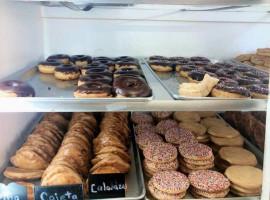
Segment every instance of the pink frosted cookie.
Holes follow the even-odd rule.
[[[163,120],[161,121],[157,124],[156,129],[157,133],[162,134],[160,135],[165,135],[165,132],[169,129],[174,127],[178,127],[178,123],[174,120],[169,119],[167,120]]]
[[[136,134],[141,135],[139,134],[148,133],[156,133],[156,128],[153,124],[147,123],[142,123],[137,125],[136,124],[135,130]]]
[[[176,194],[184,192],[187,190],[190,184],[188,178],[183,174],[179,172],[170,170],[171,171],[164,171],[158,172],[153,175],[152,180],[154,185],[157,189],[170,194]]]
[[[178,147],[179,152],[182,157],[194,160],[205,160],[209,159],[213,156],[212,149],[209,147],[205,145],[199,143],[197,144],[191,144],[183,145],[179,145],[179,149]]]
[[[146,133],[142,134],[136,136],[136,141],[140,148],[144,149],[146,146],[152,143],[159,142],[163,142],[163,140],[161,136],[157,134],[153,133]]]
[[[151,112],[152,116],[157,119],[160,120],[168,119],[172,116],[173,112],[169,111],[161,111],[159,112]]]
[[[154,162],[150,160],[147,160],[146,158],[145,163],[149,168],[154,170],[154,169],[158,171],[171,170],[177,170],[179,165],[178,159],[173,160],[172,162],[164,163],[160,163]]]
[[[165,200],[163,199],[170,200],[178,200],[184,197],[186,193],[185,191],[177,194],[170,194],[157,189],[154,185],[153,181],[151,178],[148,184],[148,187],[150,192],[153,197],[159,200]]]
[[[210,170],[197,170],[199,171],[194,171],[189,174],[188,177],[189,180],[191,185],[195,188],[202,191],[211,192],[218,192],[227,190],[230,186],[230,181],[222,174],[218,172]]]
[[[162,142],[158,143],[154,143],[150,144],[146,147],[143,150],[143,154],[145,158],[154,162],[163,163],[171,162],[175,159],[177,158],[177,150],[175,146],[171,144]]]
[[[165,138],[167,142],[174,144],[185,144],[189,143],[190,144],[194,144],[198,143],[198,142],[194,135],[190,132],[185,129],[179,127],[175,127],[170,129],[165,132]]]
[[[152,116],[142,113],[134,113],[133,115],[132,113],[131,120],[134,124],[147,123],[154,123]]]

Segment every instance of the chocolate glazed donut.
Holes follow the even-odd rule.
[[[77,79],[80,75],[80,71],[78,66],[74,65],[60,65],[55,68],[55,73],[54,71],[55,78],[62,80],[70,80]]]
[[[47,58],[48,61],[48,59],[59,60],[65,64],[69,64],[70,60],[70,56],[69,56],[65,54],[54,54],[56,55],[52,55]]]
[[[80,77],[78,81],[78,85],[81,85],[87,83],[101,83],[110,85],[112,82],[112,78],[110,78],[110,77],[98,74],[93,74],[95,75],[88,74],[90,75],[82,76]]]
[[[112,72],[110,70],[99,68],[91,68],[93,69],[88,69],[85,74],[87,75],[90,74],[90,75],[93,74],[99,74],[107,76],[112,77]]]
[[[121,56],[114,59],[115,62],[120,61],[126,60],[127,61],[133,61],[137,62],[137,59],[134,58],[129,56]]]
[[[8,80],[6,81],[1,81],[0,84],[0,97],[33,97],[35,96],[35,92],[34,88],[30,85],[22,81],[14,80]]]
[[[49,59],[44,61],[43,61],[38,64],[38,68],[41,73],[52,74],[54,73],[56,65],[57,66],[62,64],[64,63],[59,60],[55,60]]]
[[[106,60],[113,61],[113,59],[112,58],[100,56],[101,57],[94,57],[93,59],[93,63],[95,61]]]
[[[92,58],[91,56],[83,55],[75,55],[71,56],[70,60],[71,64],[78,65],[76,66],[81,67],[88,64],[92,62]]]
[[[109,67],[107,65],[96,63],[92,64],[86,65],[81,68],[81,71],[82,75],[86,75],[85,74],[88,69],[97,68],[105,69],[109,70]]]
[[[110,97],[111,95],[112,88],[110,85],[99,83],[87,83],[79,86],[74,90],[74,96],[77,98],[95,98],[106,97]]]
[[[114,77],[116,77],[120,75],[137,75],[143,77],[144,77],[142,71],[138,69],[130,68],[125,68],[117,70],[114,72]]]
[[[120,76],[116,78],[113,84],[113,88],[116,95],[116,97],[147,97],[152,95],[152,91],[149,87],[144,79],[140,77],[130,76],[126,75],[128,76]]]
[[[99,59],[101,60],[95,61],[91,64],[103,64],[108,66],[110,71],[112,71],[112,73],[115,69],[114,63],[115,65],[114,61],[108,60],[103,60]]]

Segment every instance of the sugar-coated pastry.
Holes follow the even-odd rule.
[[[62,64],[63,65],[58,65],[55,69],[55,70],[54,74],[56,79],[65,80],[71,80],[79,78],[80,74],[80,70],[78,66],[74,65],[70,65]]]
[[[47,58],[47,60],[51,59],[54,60],[58,60],[64,63],[65,64],[69,64],[70,60],[70,56],[63,54],[54,54],[56,55],[52,55]]]
[[[70,60],[71,64],[75,65],[79,67],[81,67],[85,65],[90,64],[92,62],[92,58],[91,56],[83,55],[74,55],[70,57]]]
[[[29,84],[22,81],[14,80],[8,80],[6,81],[1,81],[0,84],[0,97],[34,97],[35,95],[35,91],[33,87]]]
[[[74,96],[77,98],[102,98],[111,97],[112,93],[112,88],[110,85],[101,83],[88,83],[78,86],[74,91]]]

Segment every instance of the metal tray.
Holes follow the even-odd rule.
[[[65,81],[56,79],[53,74],[48,74],[40,73],[37,66],[22,70],[14,74],[3,79],[4,80],[19,80],[24,81],[28,83],[35,89],[36,95],[35,97],[39,98],[41,100],[53,100],[57,99],[61,100],[67,100],[82,99],[80,98],[75,98],[73,95],[74,90],[77,86],[78,79]],[[83,98],[89,101],[93,101],[120,102],[144,102],[152,100],[154,98],[154,94],[152,91],[152,96],[148,97],[124,98],[114,98],[116,97],[108,98]],[[149,82],[145,76],[146,81],[149,86]],[[143,68],[141,66],[140,68],[144,74]]]
[[[109,198],[112,200],[140,200],[144,198],[146,193],[144,181],[142,168],[139,151],[136,144],[134,136],[131,133],[131,144],[129,148],[129,150],[131,157],[131,166],[130,171],[127,175],[126,173],[125,179],[127,186],[126,197],[116,198]],[[42,113],[31,125],[31,127],[28,127],[23,138],[17,146],[14,145],[10,152],[13,156],[16,152],[25,141],[27,138],[32,132],[37,124],[39,123],[43,116],[43,114]],[[4,171],[7,166],[12,166],[10,162],[8,161],[3,165],[5,166],[0,166],[0,183],[8,184],[12,182],[16,182],[16,181],[6,178],[3,174]],[[38,186],[40,185],[40,180],[36,180],[38,181],[32,181],[32,183]]]
[[[152,73],[157,79],[166,89],[171,96],[175,99],[180,100],[229,100],[227,99],[234,100],[244,100],[240,98],[226,98],[208,97],[186,97],[180,96],[179,92],[178,92],[180,84],[183,83],[187,83],[189,82],[188,79],[181,76],[180,76],[179,72],[174,71],[168,72],[157,72],[153,71],[146,60],[144,60],[143,63],[144,64],[149,67],[149,68]],[[220,61],[222,60],[211,60],[212,63],[215,63]],[[232,63],[232,61],[223,60],[226,62]]]
[[[255,70],[269,74],[269,72],[255,67],[250,65],[245,64],[234,59],[230,60],[234,63],[239,65],[245,67],[252,69],[256,69]]]

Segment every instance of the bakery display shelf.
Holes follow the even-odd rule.
[[[142,170],[139,151],[136,144],[135,139],[132,134],[131,139],[131,143],[129,148],[129,152],[131,156],[131,166],[130,171],[125,177],[125,182],[127,186],[126,195],[126,197],[116,198],[109,198],[112,200],[140,200],[144,198],[146,192],[144,183],[143,172]],[[29,134],[31,134],[37,124],[39,123],[43,116],[43,113],[40,113],[33,123],[31,123],[31,126],[27,127],[25,131],[24,132],[24,136],[18,145],[13,145],[10,149],[9,151],[10,155],[14,155],[16,152],[25,141],[27,138]],[[16,181],[6,178],[3,174],[4,171],[7,166],[12,166],[10,162],[7,160],[3,166],[0,166],[0,183],[6,184],[6,185],[12,182],[16,182]],[[38,181],[31,181],[32,184],[39,186],[40,184],[40,180],[36,180]]]
[[[266,71],[255,67],[253,66],[248,65],[238,61],[234,59],[231,60],[231,61],[236,64],[244,67],[248,67],[248,68],[256,70],[262,72],[269,74],[270,73]]]

